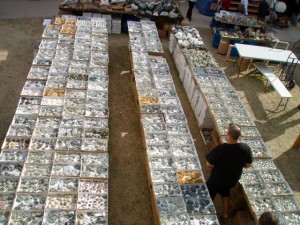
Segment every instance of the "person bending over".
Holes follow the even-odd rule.
[[[252,153],[250,148],[247,144],[239,142],[239,138],[241,134],[241,131],[239,126],[235,124],[230,124],[227,131],[227,143],[224,143],[217,146],[206,156],[206,166],[212,169],[211,173],[207,182],[207,186],[211,197],[213,200],[218,192],[221,195],[223,204],[223,212],[222,217],[226,219],[229,217],[228,213],[228,209],[230,193],[230,189],[235,186],[241,177],[243,168],[247,168],[251,167],[253,159]]]

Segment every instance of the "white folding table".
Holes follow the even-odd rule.
[[[299,60],[297,58],[293,52],[289,50],[278,49],[266,47],[249,45],[244,44],[240,44],[236,43],[235,46],[238,52],[239,56],[243,59],[243,58],[261,60],[266,61],[270,61],[284,63],[288,62],[300,64]],[[293,97],[291,95],[276,75],[267,71],[268,70],[266,66],[266,70],[263,74],[272,85],[276,91],[280,94],[281,98],[281,100],[277,108],[278,108],[284,98],[286,98],[287,100],[285,106],[284,104],[284,109],[286,106],[289,98]],[[240,68],[239,71],[238,76],[240,73]]]
[[[235,46],[238,52],[240,57],[244,58],[261,60],[277,62],[283,62],[281,63],[287,62],[288,58],[290,57],[292,63],[292,59],[297,59],[297,58],[292,51],[288,50],[278,49],[268,47],[256,46],[252,45],[240,44],[236,43]]]

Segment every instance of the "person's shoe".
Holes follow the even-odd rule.
[[[187,19],[190,21],[193,19],[189,18]]]

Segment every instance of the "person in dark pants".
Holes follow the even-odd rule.
[[[218,192],[222,196],[223,208],[223,212],[222,216],[225,220],[229,217],[228,213],[228,209],[230,193],[230,189],[235,186],[241,177],[243,168],[247,168],[251,167],[253,159],[252,153],[250,148],[247,144],[239,142],[239,138],[241,134],[241,131],[239,126],[235,124],[230,124],[228,128],[227,135],[227,143],[224,143],[217,146],[210,152],[206,155],[206,166],[212,169],[211,173],[207,182],[207,186],[211,197],[213,200]]]
[[[259,6],[258,15],[258,19],[262,21],[264,21],[266,16],[268,16],[270,12],[269,13],[270,8],[269,10],[269,5],[266,0],[261,0]]]
[[[279,220],[277,216],[274,213],[267,211],[262,214],[261,215],[259,219],[259,225],[277,225],[279,224]]]
[[[187,17],[190,22],[192,18],[192,12],[194,7],[197,0],[189,0],[189,6],[186,16]]]

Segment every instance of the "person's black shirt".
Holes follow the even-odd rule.
[[[207,161],[214,166],[211,173],[210,178],[215,183],[223,186],[227,186],[231,187],[235,185],[239,180],[241,176],[243,167],[247,163],[252,163],[253,159],[251,150],[249,146],[244,143],[230,144],[225,143],[217,146],[206,156]]]

